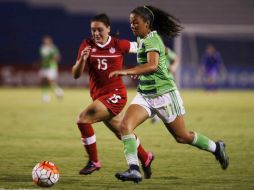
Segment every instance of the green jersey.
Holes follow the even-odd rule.
[[[145,96],[157,96],[176,89],[176,85],[174,81],[173,75],[168,71],[168,65],[165,53],[165,46],[161,38],[157,33],[156,31],[153,31],[148,34],[146,38],[143,39],[139,38],[137,40],[138,45],[137,56],[137,60],[138,64],[146,64],[147,62],[147,53],[150,51],[155,51],[159,53],[159,64],[157,69],[155,72],[148,74],[144,74],[139,77],[138,93],[139,92]]]
[[[42,60],[41,64],[42,68],[57,68],[58,63],[56,59],[56,58],[59,54],[59,51],[57,47],[55,46],[47,46],[43,45],[45,46],[41,46],[40,51],[41,58]]]

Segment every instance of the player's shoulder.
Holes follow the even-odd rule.
[[[111,39],[110,47],[113,47],[121,51],[122,52],[127,52],[125,51],[129,50],[130,46],[130,41],[125,39],[121,39],[113,37]]]
[[[146,36],[145,40],[148,40],[158,38],[159,36],[157,32],[158,31],[152,31]]]
[[[149,33],[145,39],[144,37],[144,42],[145,44],[149,44],[154,46],[155,45],[160,45],[164,46],[164,44],[161,38],[157,32],[158,31],[153,31]]]
[[[122,39],[114,37],[111,37],[111,42],[116,44],[129,43],[130,43],[130,41],[126,39]]]
[[[94,39],[93,41],[92,37],[87,37],[89,38],[86,38],[81,41],[81,45],[84,46],[89,46],[87,45],[91,46],[95,44]]]

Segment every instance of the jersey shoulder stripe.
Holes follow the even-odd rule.
[[[153,31],[149,33],[147,37],[148,38],[155,36],[155,34],[158,32],[155,31]]]

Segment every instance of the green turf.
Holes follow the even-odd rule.
[[[200,132],[215,140],[220,139],[225,140],[230,158],[230,165],[227,171],[223,171],[210,153],[204,152],[191,146],[177,144],[161,124],[152,125],[147,121],[136,130],[145,148],[154,152],[156,158],[152,166],[153,170],[153,175],[151,179],[142,181],[139,185],[128,182],[121,182],[116,180],[114,176],[115,172],[124,170],[127,168],[123,153],[123,146],[105,126],[101,124],[94,125],[97,137],[98,149],[102,167],[100,171],[88,176],[78,176],[78,171],[87,161],[80,140],[80,135],[75,123],[78,113],[91,101],[87,91],[78,89],[65,89],[65,96],[63,101],[58,101],[54,98],[49,104],[41,103],[40,89],[9,89],[1,88],[0,94],[0,189],[39,189],[32,183],[31,176],[32,169],[37,162],[44,160],[48,160],[57,164],[60,169],[60,180],[52,189],[129,189],[157,189],[184,190],[229,189],[237,190],[254,189],[254,166],[253,162],[254,156],[254,91],[220,91],[215,94],[208,95],[202,91],[183,91],[182,95],[186,109],[186,123],[189,129]],[[129,101],[136,92],[129,89]]]

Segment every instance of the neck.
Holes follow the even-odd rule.
[[[149,31],[145,31],[147,32],[145,33],[141,36],[139,37],[143,38],[146,38],[147,36],[151,31],[152,30],[147,30]]]
[[[106,40],[105,39],[105,43],[103,40],[103,43],[95,43],[100,47],[104,47],[110,43],[110,41],[111,37],[109,35]]]
[[[102,45],[106,44],[109,38],[109,36],[107,36],[101,45]]]

